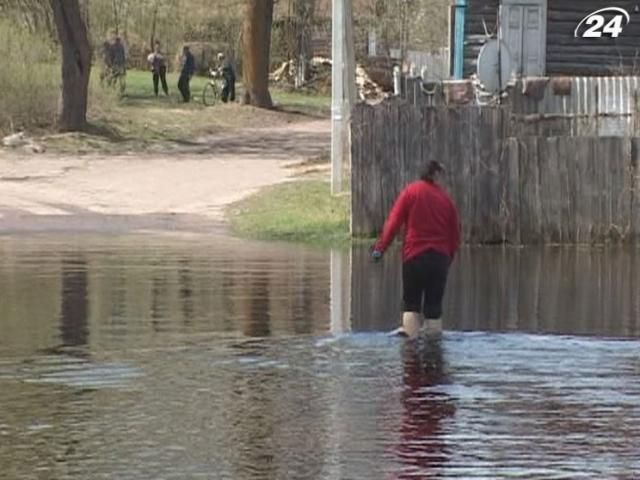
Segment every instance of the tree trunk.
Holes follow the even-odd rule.
[[[123,27],[123,36],[125,41],[125,45],[129,45],[128,37],[129,15],[129,4],[127,0],[123,0],[121,4],[121,19],[123,19],[124,26]],[[128,54],[128,49],[127,52]]]
[[[152,26],[150,39],[150,43],[149,47],[152,52],[154,51],[155,43],[156,39],[157,23],[158,14],[160,1],[156,0],[154,7],[153,14]]]
[[[296,52],[298,56],[302,55],[308,58],[311,56],[312,50],[311,45],[313,34],[313,23],[315,12],[315,0],[297,0],[295,11],[295,15],[299,22],[299,31],[297,32],[298,42],[298,51]]]
[[[119,7],[118,2],[117,0],[113,0],[113,12],[114,16],[115,36],[119,36],[120,32],[119,31]]]
[[[91,22],[90,11],[89,0],[82,0],[81,9],[82,16],[87,32],[87,34],[88,38],[91,38]]]
[[[270,57],[271,31],[273,16],[274,0],[247,0],[243,32],[244,53],[243,58],[243,79],[245,88],[244,103],[263,108],[272,108],[273,104],[268,88]]]
[[[85,129],[87,124],[86,118],[88,98],[88,87],[90,75],[92,54],[85,23],[82,18],[81,11],[78,0],[50,0],[54,18],[62,51],[62,93],[59,126],[62,131],[76,131]]]

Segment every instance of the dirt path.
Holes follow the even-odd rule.
[[[287,165],[325,154],[330,146],[330,125],[328,121],[320,120],[281,127],[241,130],[199,139],[184,152],[167,155],[147,154],[120,156],[83,156],[19,155],[0,149],[0,233],[64,231],[120,232],[148,230],[205,232],[220,229],[223,224],[223,207],[262,187],[287,180],[291,172],[286,169]]]

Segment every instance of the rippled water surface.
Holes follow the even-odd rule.
[[[464,251],[452,271],[443,339],[408,343],[387,337],[383,332],[396,326],[399,290],[397,260],[392,253],[383,265],[371,265],[364,250],[331,253],[288,246],[256,244],[228,238],[114,237],[0,237],[0,478],[15,479],[464,479],[640,479],[640,256],[634,251],[515,250],[483,249]]]

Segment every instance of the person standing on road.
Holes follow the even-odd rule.
[[[178,87],[185,103],[189,102],[191,98],[190,87],[190,82],[192,77],[195,72],[195,59],[188,46],[183,46],[182,65],[181,73],[179,78]]]
[[[420,333],[423,313],[428,332],[438,334],[442,329],[442,303],[446,287],[449,268],[459,248],[460,242],[460,228],[458,211],[453,201],[439,184],[445,170],[439,162],[432,161],[419,181],[411,183],[399,195],[389,215],[380,238],[373,247],[372,258],[379,262],[402,226],[406,227],[402,254],[403,260],[403,309],[402,326],[393,333],[414,338]]]
[[[148,60],[151,68],[154,91],[156,98],[159,94],[159,84],[161,81],[163,90],[166,96],[169,94],[166,76],[167,68],[165,56],[160,52],[160,42],[156,40],[154,47],[154,51],[149,55]]]

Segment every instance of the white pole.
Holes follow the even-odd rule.
[[[344,0],[333,0],[332,7],[332,75],[332,137],[331,156],[332,160],[331,183],[331,190],[334,195],[342,192],[343,137],[343,130],[344,126],[343,121],[344,85],[343,86],[344,74],[344,36],[345,32],[344,25]]]
[[[349,128],[350,117],[351,113],[351,107],[355,104],[357,95],[356,87],[355,56],[353,24],[353,15],[352,0],[344,0],[344,11],[343,15],[345,42],[344,45],[344,61],[343,74],[344,80],[343,92],[344,96],[343,111],[343,118],[345,118],[345,127]],[[346,147],[348,152],[349,145],[347,143]]]
[[[356,66],[354,42],[353,21],[353,13],[352,0],[344,0],[345,4],[343,17],[345,33],[345,43],[343,79],[344,83],[343,90],[344,97],[343,106],[343,136],[342,140],[343,144],[343,165],[342,165],[343,177],[345,171],[351,172],[351,118],[352,108],[355,104],[357,100],[358,94],[356,86]]]

